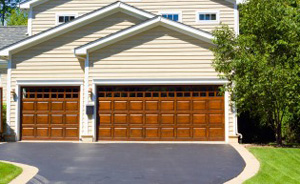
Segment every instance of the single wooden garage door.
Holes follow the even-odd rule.
[[[177,141],[224,141],[224,97],[220,95],[218,86],[146,86],[142,87],[98,87],[98,140],[146,140],[155,141],[160,140]]]
[[[80,96],[79,98],[80,88],[78,87],[23,87],[22,90],[22,101],[21,124],[21,139],[24,140],[79,140],[79,118]]]

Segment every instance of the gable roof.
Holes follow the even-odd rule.
[[[184,24],[167,19],[160,16],[157,16],[144,22],[123,30],[119,31],[115,33],[99,39],[84,45],[76,48],[74,50],[75,55],[79,55],[83,56],[87,54],[88,53],[107,46],[130,37],[158,26],[162,26],[176,31],[193,37],[200,40],[213,44],[212,41],[213,37],[210,33],[188,26]]]
[[[146,19],[154,17],[155,15],[145,11],[126,4],[118,1],[111,4],[78,17],[72,21],[56,26],[47,30],[26,38],[18,42],[3,48],[0,51],[0,56],[7,57],[12,53],[17,52],[38,44],[50,39],[58,36],[70,31],[88,24],[92,22],[96,19],[102,18],[112,14],[120,11],[137,17],[141,19]]]
[[[28,0],[26,1],[21,3],[20,6],[21,9],[29,9],[35,6],[39,5],[48,1],[50,0]],[[237,4],[241,2],[243,0],[223,0],[234,4],[237,3]]]
[[[0,48],[2,48],[12,44],[21,40],[27,37],[26,32],[27,34],[27,27],[25,26],[0,26]]]

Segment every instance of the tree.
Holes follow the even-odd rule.
[[[6,21],[8,26],[14,26],[23,25],[27,25],[27,20],[28,16],[27,13],[23,12],[18,8],[12,10],[9,16],[7,16]]]
[[[6,17],[6,16],[10,14],[12,10],[16,8],[19,3],[23,1],[24,0],[0,0],[0,20],[2,25],[4,25]]]
[[[216,47],[212,49],[215,55],[215,59],[213,65],[222,78],[226,78],[229,82],[224,88],[233,94],[232,99],[240,113],[250,111],[251,115],[260,117],[260,123],[266,123],[273,129],[276,136],[277,143],[282,145],[282,125],[288,121],[287,115],[299,112],[300,106],[300,20],[300,0],[251,0],[240,7],[240,24],[241,34],[237,36],[234,33],[228,26],[224,26],[214,31],[215,41]]]

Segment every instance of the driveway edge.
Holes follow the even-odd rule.
[[[0,160],[1,162],[5,163],[12,164],[19,167],[23,169],[22,173],[10,182],[9,184],[25,184],[30,180],[38,173],[39,169],[33,166],[23,164],[19,163],[13,162],[2,160]]]
[[[259,171],[260,165],[259,161],[255,158],[253,154],[248,151],[243,145],[236,143],[231,143],[230,145],[239,153],[244,160],[246,164],[246,165],[243,171],[236,177],[224,183],[227,184],[240,184],[252,177]]]

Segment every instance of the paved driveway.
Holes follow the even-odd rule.
[[[244,161],[234,149],[229,145],[188,144],[90,144],[68,143],[24,143],[9,143],[0,145],[0,160],[5,160],[23,163],[35,166],[40,169],[38,175],[29,183],[70,183],[75,184],[79,183],[98,184],[158,184],[215,184],[222,183],[238,175],[243,169],[245,165]]]

